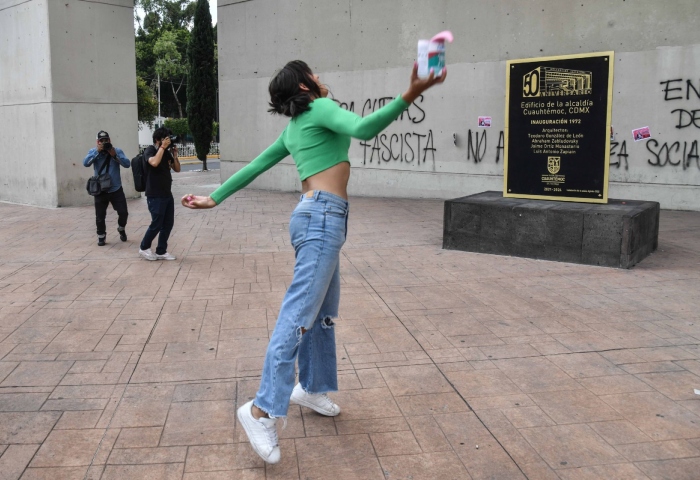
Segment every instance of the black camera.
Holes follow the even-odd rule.
[[[107,142],[103,143],[103,150],[106,151],[110,151],[113,147],[113,146],[110,142]]]

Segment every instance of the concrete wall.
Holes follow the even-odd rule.
[[[133,27],[133,0],[0,0],[0,113],[0,130],[4,139],[0,157],[0,201],[6,201],[52,207],[91,203],[92,199],[85,190],[85,182],[92,174],[92,169],[83,167],[82,160],[90,148],[94,146],[97,131],[104,129],[110,133],[113,143],[132,158],[138,151],[134,32]],[[130,170],[122,170],[122,180],[127,196],[136,196]]]
[[[427,93],[403,118],[387,129],[386,141],[353,142],[349,153],[353,171],[349,191],[355,195],[450,198],[502,188],[503,158],[500,135],[504,127],[506,59],[614,50],[616,55],[613,113],[615,137],[612,147],[609,197],[659,201],[663,208],[700,210],[700,112],[695,125],[688,121],[700,106],[700,58],[700,3],[696,0],[657,1],[561,0],[494,0],[487,2],[472,0],[293,1],[281,0],[218,0],[222,180],[227,178],[262,151],[283,130],[286,120],[266,114],[269,77],[289,59],[304,58],[330,87],[335,97],[359,114],[371,112],[384,99],[404,92],[415,55],[415,42],[447,28],[455,33],[455,42],[447,46],[448,83]],[[300,184],[291,158],[254,181],[253,186],[284,190],[298,189]],[[653,141],[633,143],[631,129],[651,126]],[[491,115],[494,125],[489,129],[477,129],[477,116]],[[669,85],[683,90],[665,93],[663,81],[682,79]]]

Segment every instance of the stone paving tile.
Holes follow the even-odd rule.
[[[110,425],[114,428],[125,427],[138,427],[161,426],[165,424],[173,393],[175,387],[171,386],[154,385],[156,386],[130,386],[126,389],[112,420]]]
[[[622,419],[621,415],[593,394],[585,390],[569,390],[565,391],[531,393],[530,397],[557,425],[601,422]]]
[[[469,479],[473,478],[469,474],[456,455],[452,452],[435,452],[410,455],[394,456],[389,456],[381,457],[380,460],[386,478],[410,478],[416,480],[428,480],[437,478],[444,479]]]
[[[631,480],[646,480],[650,478],[646,475],[636,466],[630,463],[620,463],[616,464],[566,469],[557,471],[558,476],[563,480],[591,480],[608,479]],[[669,478],[678,478],[676,477],[666,477]]]
[[[700,460],[697,456],[693,458],[664,460],[645,462],[640,462],[635,465],[652,480],[670,479],[679,480],[691,480],[697,478],[697,472],[700,471]]]
[[[234,431],[234,421],[235,415],[234,406],[231,401],[202,401],[178,403],[171,403],[167,418],[159,444],[164,446],[181,445],[195,445],[233,443]]]
[[[139,478],[157,480],[172,480],[181,479],[183,475],[184,463],[171,463],[169,464],[143,465],[107,465],[101,477],[104,480],[119,480],[127,478]]]
[[[300,476],[306,479],[323,479],[332,478],[357,479],[382,478],[383,474],[377,457],[371,441],[368,435],[347,435],[340,437],[319,437],[296,439],[295,443]]]
[[[661,211],[660,249],[630,271],[441,250],[442,201],[354,198],[349,234],[341,259],[342,300],[336,328],[340,391],[331,395],[343,408],[339,417],[327,418],[294,405],[289,408],[287,429],[280,429],[282,462],[266,467],[249,446],[234,416],[235,408],[255,395],[265,351],[294,263],[287,230],[296,194],[245,190],[214,211],[193,212],[177,207],[171,249],[179,258],[174,262],[143,262],[135,253],[135,243],[150,221],[144,199],[129,200],[131,241],[124,244],[109,236],[106,248],[94,245],[91,206],[52,210],[0,204],[0,425],[0,476],[12,478],[162,479],[429,478],[481,479],[696,478],[700,465],[700,401],[693,391],[700,383],[700,296],[688,287],[700,281],[699,213]],[[175,192],[208,193],[218,181],[217,173],[175,175]],[[48,225],[51,237],[36,234],[36,224]]]
[[[11,413],[0,413],[0,444],[10,445],[15,444],[41,444],[49,434],[62,414],[55,412],[13,412]]]
[[[29,411],[39,411],[49,395],[48,393],[9,393],[3,394],[0,389],[0,412]]]
[[[556,469],[588,466],[624,462],[625,458],[599,436],[588,425],[564,425],[530,428],[521,430],[522,434],[526,439],[538,452],[551,468]]]
[[[72,366],[72,362],[54,361],[56,362],[21,362],[5,379],[0,385],[0,387],[14,387],[18,386],[22,387],[37,386],[56,386],[62,379]]]
[[[65,429],[69,430],[82,429],[90,429],[95,428],[96,425],[103,413],[103,410],[91,410],[87,411],[64,411],[59,421],[53,429]]]
[[[105,432],[101,429],[93,430],[54,430],[43,443],[31,462],[30,466],[38,468],[43,467],[58,467],[89,466]]]

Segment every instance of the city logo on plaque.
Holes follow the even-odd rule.
[[[549,157],[548,158],[548,171],[553,175],[559,172],[561,164],[561,160],[560,157],[557,157],[551,156]]]
[[[541,66],[533,70],[523,76],[523,97],[544,97],[578,95],[588,95],[592,94],[592,72],[588,71],[575,70]]]

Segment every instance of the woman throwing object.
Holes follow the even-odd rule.
[[[194,209],[213,208],[289,155],[293,157],[302,182],[302,195],[290,219],[289,230],[296,257],[293,279],[284,297],[276,324],[267,349],[260,386],[255,398],[238,409],[237,418],[245,430],[254,450],[268,463],[277,463],[280,459],[276,423],[276,419],[286,417],[290,400],[326,416],[337,416],[341,410],[326,394],[337,390],[336,350],[333,318],[338,316],[340,291],[339,254],[346,238],[348,213],[347,186],[350,177],[349,148],[352,137],[369,141],[392,122],[423,92],[435,84],[445,82],[446,70],[440,78],[418,78],[415,64],[408,89],[390,103],[364,118],[343,109],[332,100],[326,98],[328,89],[303,61],[291,61],[273,77],[269,86],[271,112],[291,117],[288,125],[276,141],[255,159],[232,176],[208,197],[187,195],[182,198],[183,206]],[[295,387],[295,362],[298,354],[299,382]]]

